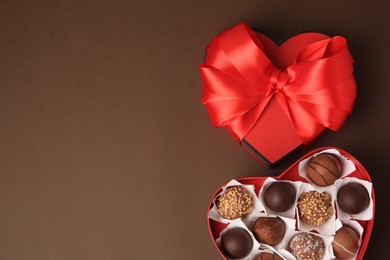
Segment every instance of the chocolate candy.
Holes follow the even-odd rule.
[[[343,226],[342,228],[337,231],[333,241],[332,244],[334,253],[337,259],[349,259],[354,257],[358,251],[359,245],[358,243],[360,238],[359,234],[352,228],[348,226]]]
[[[298,210],[300,219],[305,223],[310,225],[319,226],[323,224],[331,218],[334,212],[331,196],[325,192],[310,191],[302,193],[298,200]]]
[[[351,182],[341,187],[338,192],[337,197],[337,201],[340,208],[345,212],[351,214],[358,214],[362,212],[369,206],[370,200],[368,192],[364,186],[358,183]]]
[[[306,169],[307,175],[311,182],[319,186],[328,186],[333,184],[341,176],[342,170],[342,164],[340,160],[336,155],[328,153],[323,153],[311,158],[306,165]]]
[[[308,233],[300,233],[292,238],[289,244],[290,250],[293,255],[299,260],[304,260],[308,259],[315,260],[319,260],[323,258],[325,251],[325,246],[321,238],[312,234]]]
[[[281,218],[277,217],[276,218],[272,217],[259,217],[256,221],[254,227],[253,232],[256,239],[261,243],[267,244],[273,246],[279,244],[282,240],[284,236],[286,228],[284,222]]]
[[[246,230],[242,228],[237,227],[227,230],[221,238],[221,246],[223,251],[227,257],[236,259],[240,259],[248,256],[251,251],[253,246],[253,242],[251,236]]]
[[[294,205],[295,201],[296,193],[295,189],[291,183],[285,182],[273,182],[268,186],[264,192],[264,200],[266,204],[272,211],[279,212],[284,212],[290,209]]]
[[[231,220],[242,217],[252,212],[253,208],[253,196],[248,190],[241,186],[232,186],[227,188],[221,196],[217,198],[216,203],[217,209],[223,218]]]
[[[266,252],[265,252],[261,253],[261,254],[257,256],[256,260],[282,260],[282,259],[279,255],[272,253]]]

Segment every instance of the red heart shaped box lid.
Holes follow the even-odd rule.
[[[243,147],[264,166],[271,168],[275,166],[282,160],[297,150],[304,146],[301,139],[297,134],[293,124],[283,110],[274,96],[270,101],[266,108],[254,126],[241,142]],[[264,48],[265,52],[274,65],[282,69],[287,67],[293,63],[300,52],[309,45],[330,38],[330,36],[321,33],[311,32],[303,33],[295,35],[283,41],[279,41],[274,37],[267,33],[254,28],[257,37],[261,40],[261,44]],[[311,137],[313,141],[317,138],[320,133]],[[321,132],[326,128],[324,126]]]
[[[313,155],[314,154],[326,149],[335,149],[339,151],[341,155],[343,155],[354,163],[356,167],[356,171],[347,176],[350,177],[354,177],[371,182],[372,182],[370,177],[368,173],[363,166],[357,159],[347,152],[335,147],[323,147],[314,150],[308,153],[297,161],[291,166],[278,176],[272,176],[273,178],[286,180],[308,182],[307,180],[301,177],[298,173],[298,168],[299,162]],[[373,210],[373,216],[371,220],[367,221],[357,221],[360,223],[364,230],[362,237],[362,243],[358,252],[357,259],[363,259],[366,250],[369,242],[373,227],[374,222],[375,206],[375,199],[374,188],[372,188]],[[220,235],[221,231],[227,227],[227,224],[220,223],[215,221],[208,218],[208,226],[210,235],[216,247],[225,260],[226,259],[221,251],[215,242],[215,241]],[[243,178],[237,179],[240,183],[248,185],[254,185],[256,194],[258,194],[264,182],[268,177],[262,177],[255,177]],[[222,187],[216,191],[211,200],[209,206],[208,211],[213,207],[213,201],[217,194],[221,192]]]

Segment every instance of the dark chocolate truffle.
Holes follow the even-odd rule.
[[[282,259],[279,255],[272,253],[266,252],[265,252],[261,253],[261,254],[257,256],[256,260],[282,260]]]
[[[341,187],[338,192],[337,197],[337,201],[340,208],[345,212],[351,214],[358,214],[362,212],[369,206],[370,200],[368,192],[364,186],[358,183],[351,182]]]
[[[268,186],[264,192],[264,200],[266,204],[272,211],[279,212],[284,212],[290,209],[294,205],[296,194],[295,187],[294,189],[293,185],[287,182],[273,182]]]
[[[217,197],[216,203],[217,209],[223,218],[231,220],[239,218],[245,216],[253,211],[253,196],[248,190],[241,186],[232,186],[227,188],[223,194],[218,198]]]
[[[306,165],[306,169],[307,175],[311,182],[319,186],[328,186],[333,184],[341,176],[342,170],[342,164],[340,160],[336,155],[328,153],[323,153],[311,158]]]
[[[284,236],[286,228],[284,222],[281,218],[277,217],[276,218],[272,217],[259,217],[256,221],[254,227],[254,235],[259,242],[273,246],[279,244],[282,240]]]
[[[250,235],[246,230],[242,228],[237,227],[229,230],[225,232],[221,238],[221,246],[223,251],[227,257],[236,259],[240,259],[246,257],[251,251],[253,246],[253,242]]]
[[[319,260],[323,258],[325,251],[325,246],[321,238],[312,234],[308,233],[300,233],[292,238],[289,245],[291,253],[299,260],[308,260],[306,259],[315,260]]]
[[[325,192],[310,191],[302,193],[298,200],[298,210],[300,219],[305,223],[310,225],[319,226],[323,224],[331,218],[334,212],[331,196]]]
[[[337,259],[349,259],[354,257],[358,251],[359,245],[358,243],[360,238],[359,234],[352,228],[348,226],[343,226],[342,228],[337,231],[333,241],[332,244],[334,253]]]

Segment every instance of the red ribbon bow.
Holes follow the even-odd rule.
[[[261,41],[246,23],[242,23],[215,37],[206,49],[207,55],[205,63],[200,66],[201,74],[204,85],[202,100],[206,106],[213,125],[217,127],[226,126],[240,140],[244,139],[257,121],[273,96],[275,96],[295,127],[297,133],[301,138],[304,144],[308,144],[326,127],[335,131],[340,129],[347,117],[351,113],[356,96],[356,85],[353,74],[352,58],[348,49],[345,38],[338,36],[316,42],[305,47],[297,56],[294,62],[285,69],[276,68],[267,56]]]

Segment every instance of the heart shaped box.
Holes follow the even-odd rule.
[[[282,160],[305,146],[301,138],[297,133],[295,128],[289,117],[282,108],[274,95],[271,99],[253,127],[240,143],[248,152],[264,166],[270,168],[274,167]],[[314,32],[301,33],[281,41],[264,31],[254,28],[253,29],[256,35],[261,41],[265,53],[270,60],[277,68],[284,69],[293,63],[301,51],[309,45],[324,40],[332,38],[325,34]],[[321,130],[311,136],[311,141],[306,146],[313,142],[325,129],[325,126],[321,126]],[[204,60],[204,64],[208,63],[207,51]],[[238,138],[227,128],[228,132],[236,139]]]
[[[339,151],[341,155],[352,161],[356,165],[356,170],[347,177],[355,177],[362,180],[372,182],[368,173],[359,161],[350,154],[336,147],[323,147],[314,150],[308,153],[297,161],[280,175],[272,178],[279,180],[301,181],[308,184],[308,181],[299,175],[298,170],[299,164],[302,160],[306,159],[319,152],[328,149],[335,149]],[[375,204],[375,199],[374,188],[372,187],[373,214],[371,219],[367,221],[363,221],[359,220],[358,223],[363,227],[364,231],[362,237],[362,242],[357,255],[356,259],[363,259],[366,250],[370,239],[374,222]],[[229,225],[222,223],[210,219],[207,214],[209,232],[214,244],[224,259],[226,259],[223,253],[217,245],[215,241],[220,235],[220,233]],[[238,179],[236,180],[244,185],[254,185],[256,194],[258,194],[264,182],[269,177],[251,177]],[[211,200],[208,209],[208,213],[213,206],[213,202],[216,196],[221,192],[224,185],[216,191]]]

